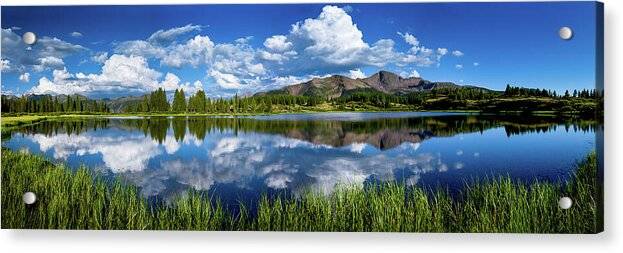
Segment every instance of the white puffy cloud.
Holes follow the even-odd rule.
[[[456,64],[455,67],[457,69],[463,69],[463,65],[461,64]]]
[[[42,94],[73,94],[77,93],[87,95],[98,95],[98,93],[112,95],[123,95],[129,93],[141,93],[153,90],[160,86],[158,80],[163,74],[149,67],[146,59],[140,56],[127,56],[115,54],[106,60],[103,66],[100,74],[69,73],[65,68],[53,71],[53,81],[45,77],[40,79],[37,85],[30,89],[29,93]]]
[[[366,54],[366,64],[361,65],[368,65],[378,67],[383,67],[392,62],[396,59],[400,57],[400,54],[394,51],[394,47],[395,43],[392,39],[381,39],[374,43],[370,50]]]
[[[45,56],[47,57],[40,58],[38,59],[39,63],[40,64],[34,65],[32,66],[34,71],[40,72],[49,69],[61,69],[63,68],[65,64],[63,60],[63,59],[57,57],[51,56]]]
[[[166,54],[166,50],[161,47],[153,45],[147,41],[139,40],[134,40],[130,41],[126,41],[118,44],[114,50],[117,53],[128,55],[132,55],[146,57],[152,57],[161,58]]]
[[[148,58],[152,57],[160,60],[161,65],[164,65],[178,68],[187,64],[195,67],[200,64],[204,64],[210,61],[215,45],[208,36],[197,35],[184,43],[180,44],[176,41],[178,36],[195,31],[200,31],[201,27],[197,25],[189,25],[182,27],[178,27],[167,30],[160,30],[152,34],[145,40],[136,40],[121,42],[115,48],[115,52],[122,54],[141,56]]]
[[[408,32],[404,33],[397,32],[404,40],[407,44],[411,46],[407,52],[401,54],[399,58],[397,65],[403,67],[408,65],[413,64],[420,67],[427,67],[432,65],[436,63],[439,67],[442,57],[448,53],[448,48],[438,48],[435,50],[428,48],[421,44],[419,40],[414,36]]]
[[[161,82],[159,86],[163,88],[166,91],[170,91],[178,89],[181,80],[176,75],[171,73],[167,73],[164,80]]]
[[[219,86],[225,89],[236,89],[241,88],[240,80],[234,75],[233,74],[223,73],[217,70],[210,70],[209,74],[216,82]]]
[[[10,60],[6,59],[0,59],[0,71],[3,72],[8,72],[10,71],[12,67],[11,66]]]
[[[138,40],[120,43],[114,50],[125,55],[144,56],[142,57],[160,59],[160,65],[179,68],[186,66],[197,67],[206,66],[206,77],[212,79],[216,85],[215,89],[221,92],[228,90],[251,90],[259,81],[260,77],[264,78],[268,74],[264,64],[260,63],[261,59],[259,52],[246,43],[253,37],[248,36],[237,40],[234,44],[228,43],[216,44],[207,36],[199,35],[179,44],[175,39],[178,35],[200,29],[196,26],[177,27],[166,31],[162,30],[155,33],[146,40]],[[274,60],[286,59],[284,58],[291,53],[284,52],[280,59],[276,59],[267,52],[263,55]],[[186,84],[179,84],[179,87],[185,86],[195,91],[199,89],[194,85]],[[168,88],[174,87],[172,78],[166,83]]]
[[[75,80],[73,75],[71,75],[65,69],[61,70],[53,70],[53,79],[49,80],[46,76],[39,79],[38,84],[30,89],[27,93],[40,94],[82,94],[86,93],[89,87],[85,85],[81,85],[79,81],[71,81]]]
[[[440,66],[440,62],[441,58],[447,54],[449,50],[446,48],[438,48],[436,51],[437,54],[436,58],[437,62],[437,66]]]
[[[92,79],[101,83],[112,83],[126,87],[137,87],[141,88],[145,87],[152,88],[155,83],[157,83],[157,79],[162,75],[157,71],[149,68],[147,61],[145,58],[138,56],[134,56],[112,55],[104,64],[102,68],[102,73],[99,75],[91,75]]]
[[[460,57],[464,55],[464,54],[463,52],[458,50],[454,50],[452,53],[452,55],[457,56],[455,57]]]
[[[416,37],[411,34],[407,32],[403,34],[404,33],[398,32],[399,35],[404,38],[405,42],[410,45],[415,47],[419,46],[420,42],[419,41]]]
[[[91,60],[97,63],[103,64],[108,58],[108,52],[98,52],[96,53],[91,58]]]
[[[201,81],[197,80],[191,84],[188,82],[186,82],[180,85],[180,88],[184,90],[185,91],[185,95],[188,96],[195,94],[196,92],[200,90],[204,90],[203,84]]]
[[[173,46],[167,50],[167,52],[162,57],[161,63],[165,65],[179,68],[183,65],[188,64],[195,67],[203,63],[209,62],[214,51],[214,44],[208,36],[202,36],[198,35],[183,44]]]
[[[262,63],[257,62],[255,55],[256,55],[253,49],[247,45],[219,44],[215,47],[215,53],[211,68],[220,72],[231,74],[235,74],[240,77],[252,77],[265,75],[266,71]]]
[[[408,77],[417,77],[417,78],[421,77],[418,71],[414,69],[413,68],[412,73],[411,71],[408,75]]]
[[[87,51],[89,50],[82,46],[69,43],[57,38],[44,36],[38,40],[36,44],[31,46],[22,42],[21,36],[15,33],[12,28],[1,30],[1,47],[3,66],[11,63],[10,67],[2,67],[3,72],[14,71],[18,71],[22,72],[28,70],[40,71],[48,69],[56,69],[61,68],[64,64],[63,60],[65,57]]]
[[[71,32],[70,35],[70,36],[75,37],[82,37],[83,35],[83,34],[77,31],[73,31],[75,32]]]
[[[258,52],[260,57],[262,60],[273,61],[277,62],[281,64],[283,61],[288,60],[288,56],[278,53],[272,53],[267,51],[261,50]]]
[[[22,82],[28,83],[30,80],[30,75],[27,71],[26,73],[24,73],[19,76],[19,80]]]
[[[47,90],[58,92],[64,86],[71,90],[80,90],[93,94],[100,91],[133,92],[149,91],[156,87],[166,87],[167,91],[175,87],[186,87],[191,90],[205,89],[208,95],[225,96],[236,94],[251,94],[304,81],[309,77],[340,73],[363,78],[362,73],[352,71],[366,67],[391,68],[407,73],[415,66],[426,67],[440,63],[442,57],[450,53],[447,48],[432,49],[424,46],[414,34],[398,32],[402,39],[399,43],[406,43],[409,47],[407,51],[397,50],[395,41],[386,37],[370,43],[364,41],[364,35],[347,11],[336,6],[326,5],[318,16],[295,22],[286,33],[268,36],[258,48],[249,43],[253,36],[242,37],[230,43],[217,43],[207,34],[192,34],[202,31],[201,26],[190,24],[184,26],[158,30],[144,39],[119,42],[114,47],[112,56],[107,52],[91,53],[90,60],[102,64],[102,74],[86,74],[76,73],[74,78],[59,82],[51,82],[52,76],[41,80]],[[68,43],[56,38],[43,37],[34,47],[37,57],[25,60],[10,53],[24,49],[21,38],[10,29],[3,29],[2,48],[2,71],[26,71],[15,66],[27,62],[34,71],[59,70],[65,67],[64,57],[86,49],[80,46]],[[199,86],[186,82],[171,73],[164,75],[146,65],[154,60],[162,67],[183,68],[187,67],[198,68],[205,73],[205,83]],[[122,75],[108,72],[120,57],[125,57],[129,65],[120,66]],[[126,72],[131,66],[142,67],[132,74]],[[34,87],[33,91],[42,91],[43,87]],[[38,48],[42,42],[46,47]],[[5,51],[9,52],[9,57],[5,57]],[[138,58],[144,63],[136,62]],[[135,78],[131,80],[122,76]],[[117,54],[117,59],[111,60]]]
[[[43,57],[50,56],[60,58],[62,58],[71,54],[86,50],[83,46],[77,45],[72,44],[64,41],[57,38],[45,37],[38,40],[36,45],[33,48],[33,50],[37,50],[39,55]]]
[[[275,35],[266,39],[263,44],[266,50],[258,50],[258,54],[261,60],[272,61],[282,64],[285,61],[298,54],[297,52],[292,50],[293,43],[289,41],[287,37],[283,35]]]
[[[172,73],[167,73],[165,76],[163,81],[158,84],[158,87],[162,88],[166,91],[174,91],[178,89],[183,89],[187,97],[195,93],[199,90],[203,90],[203,86],[202,82],[197,80],[192,84],[189,82],[182,83],[180,78],[176,75]]]
[[[367,77],[366,76],[365,73],[364,73],[358,68],[356,69],[350,70],[349,73],[350,77],[354,79],[363,78]]]
[[[480,65],[478,62],[474,62],[473,65],[473,66],[477,66],[476,67]]]
[[[360,58],[369,45],[363,41],[363,34],[353,22],[352,18],[342,9],[335,6],[325,6],[322,10],[321,14],[315,19],[310,18],[292,25],[289,37],[296,42],[297,47],[301,47],[306,54],[312,55],[330,64],[346,65],[356,63]]]
[[[268,49],[273,51],[274,52],[283,52],[287,51],[291,49],[293,45],[292,42],[287,41],[287,37],[283,35],[275,35],[273,36],[268,38],[264,41],[263,45]]]

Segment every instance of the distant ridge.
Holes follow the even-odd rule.
[[[368,77],[355,79],[340,75],[335,75],[324,78],[314,78],[309,81],[284,87],[280,89],[256,94],[256,95],[271,94],[285,94],[301,96],[318,96],[331,99],[340,97],[353,91],[362,90],[372,90],[388,94],[407,93],[421,91],[429,91],[434,89],[449,88],[457,88],[464,87],[451,82],[433,82],[425,80],[419,77],[409,77],[405,78],[397,74],[387,71],[380,71]],[[486,90],[488,89],[472,86],[468,87]]]

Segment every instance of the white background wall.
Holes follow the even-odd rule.
[[[623,250],[622,220],[623,158],[621,151],[623,147],[623,113],[623,96],[622,53],[623,1],[617,0],[605,0],[605,34],[606,134],[605,138],[606,150],[606,183],[605,222],[606,232],[596,235],[521,235],[499,234],[426,234],[350,233],[214,232],[145,232],[123,231],[28,231],[6,230],[0,231],[0,252],[104,252],[108,253],[129,252],[246,252],[250,253],[261,252],[340,252],[349,251],[382,253],[389,252],[447,252],[520,252],[610,252]],[[80,1],[60,0],[3,0],[1,5],[98,4],[161,4],[176,3],[171,0],[143,0],[139,1],[101,0],[84,0]],[[239,1],[217,1],[221,3],[242,2],[246,3],[261,2],[283,3],[288,1],[281,0]],[[191,1],[186,0],[180,3],[208,3],[216,1],[197,0]],[[425,2],[415,0],[409,1],[392,0],[391,2]],[[382,2],[378,1],[342,1],[345,2]],[[306,0],[298,2],[327,2]]]

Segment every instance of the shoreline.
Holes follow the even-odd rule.
[[[152,206],[141,196],[136,186],[123,184],[118,178],[109,183],[84,166],[74,171],[61,163],[55,164],[41,156],[2,149],[2,229],[99,229],[237,231],[277,231],[394,232],[549,233],[600,233],[596,195],[599,188],[596,182],[596,155],[593,151],[577,164],[577,171],[572,178],[563,183],[536,182],[525,185],[512,182],[510,178],[504,177],[471,184],[460,197],[452,198],[444,190],[433,190],[429,192],[419,187],[410,187],[395,183],[383,183],[370,187],[341,186],[331,194],[324,195],[310,191],[296,198],[277,196],[269,199],[266,195],[259,199],[255,209],[241,205],[239,214],[232,214],[216,199],[194,190],[187,190],[170,203]],[[26,191],[37,192],[38,200],[32,207],[22,204],[22,194]],[[566,210],[558,208],[558,199],[563,196],[571,197],[576,205]],[[253,215],[247,210],[257,210]]]
[[[7,128],[22,126],[52,119],[79,118],[102,118],[111,117],[120,118],[143,117],[217,117],[223,116],[236,117],[282,115],[307,114],[332,113],[458,113],[471,114],[494,115],[517,115],[550,116],[579,117],[583,115],[575,113],[560,114],[555,111],[505,111],[491,112],[479,110],[427,110],[409,111],[399,110],[395,111],[391,110],[366,110],[364,111],[304,111],[282,112],[260,113],[110,113],[100,114],[78,113],[59,114],[55,113],[37,114],[8,115],[0,114],[0,127]]]

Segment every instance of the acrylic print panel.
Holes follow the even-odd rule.
[[[301,4],[251,5],[90,6],[2,6],[2,229],[13,229],[330,231],[557,233],[598,233],[603,228],[603,4],[595,2],[512,3]]]

